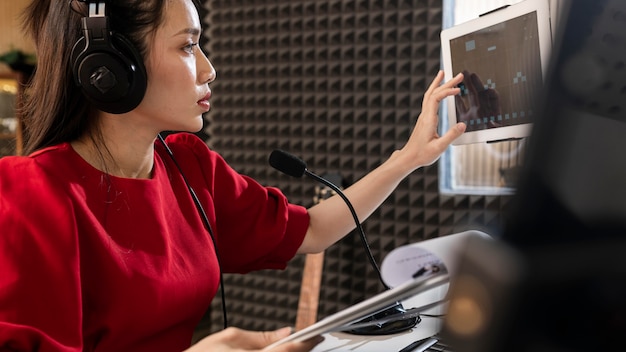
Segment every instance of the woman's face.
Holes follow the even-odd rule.
[[[146,66],[148,81],[145,97],[141,103],[133,112],[138,114],[140,121],[158,132],[167,130],[195,132],[200,130],[203,124],[202,114],[208,111],[210,107],[209,100],[211,92],[208,84],[215,79],[215,70],[198,45],[201,31],[201,27],[197,11],[191,0],[171,0],[166,3],[163,23],[156,31],[152,40],[148,45],[148,52],[146,60]]]

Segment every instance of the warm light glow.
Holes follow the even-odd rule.
[[[448,327],[458,335],[474,335],[483,327],[485,318],[482,311],[476,301],[469,297],[460,297],[451,302],[449,313]]]
[[[0,93],[17,94],[17,82],[13,79],[0,79]]]
[[[480,282],[471,277],[463,277],[458,279],[456,290],[458,292],[450,302],[446,324],[449,329],[455,334],[463,336],[468,336],[475,335],[482,331],[487,325],[491,312],[490,306],[488,304],[488,297],[487,292]]]

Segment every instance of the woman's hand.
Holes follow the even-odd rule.
[[[438,136],[438,112],[440,103],[447,97],[459,94],[461,90],[456,86],[463,81],[463,75],[459,74],[449,81],[441,84],[444,77],[443,71],[439,71],[437,75],[425,93],[422,105],[422,109],[412,133],[406,145],[400,150],[400,154],[404,154],[403,158],[412,168],[411,172],[416,168],[433,164],[451,143],[465,131],[466,125],[463,123],[458,123],[450,128],[442,137]]]
[[[232,327],[230,327],[222,331],[209,335],[195,344],[184,352],[225,351],[248,351],[281,352],[302,352],[309,351],[316,345],[321,342],[323,338],[314,338],[304,342],[293,342],[282,344],[270,350],[263,350],[263,348],[287,336],[291,333],[291,328],[285,328],[273,331],[262,331],[258,332],[252,331],[248,331]]]

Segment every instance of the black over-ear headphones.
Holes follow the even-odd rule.
[[[88,3],[89,9],[89,17],[82,17],[82,25],[83,35],[75,44],[72,50],[71,61],[74,80],[89,101],[98,109],[107,112],[117,114],[123,113],[133,110],[143,99],[147,84],[147,76],[144,64],[140,54],[130,41],[120,34],[111,31],[109,27],[109,20],[105,12],[105,0],[77,0]]]

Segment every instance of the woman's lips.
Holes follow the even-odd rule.
[[[202,107],[205,112],[210,110],[210,104],[209,100],[211,96],[211,93],[209,92],[201,99],[197,102],[198,105]]]

